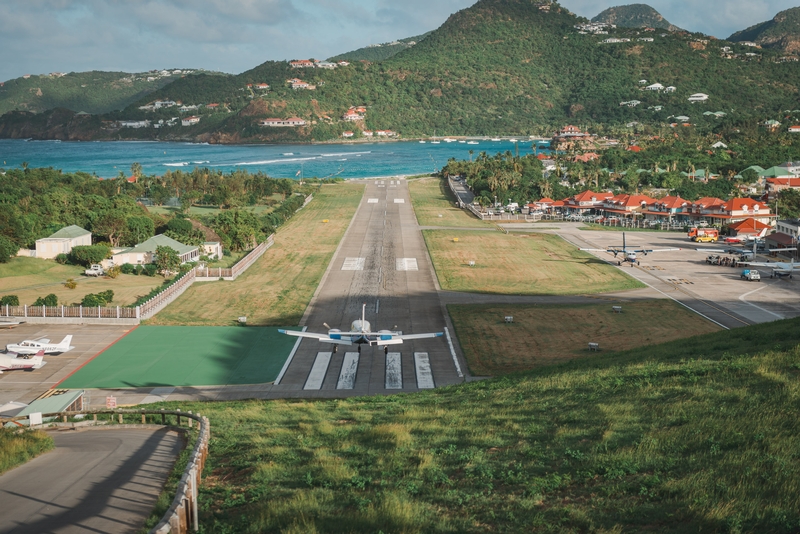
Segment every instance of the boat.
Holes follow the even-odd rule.
[[[451,143],[457,141],[454,139],[449,138],[445,138],[442,140],[446,143]]]
[[[458,143],[464,144],[467,142],[464,140],[459,140]]]
[[[466,144],[471,145],[477,145],[480,143],[477,141],[470,141]]]
[[[510,140],[509,138],[509,142],[515,143],[519,141],[516,139],[511,138]]]
[[[492,138],[491,141],[495,142],[499,142],[502,140],[499,138]]]
[[[426,141],[422,140],[420,140],[419,143],[422,144],[426,144]]]

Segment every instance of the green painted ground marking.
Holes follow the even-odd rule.
[[[187,327],[141,326],[97,357],[60,385],[64,388],[104,388],[235,385],[268,383],[275,380],[297,340],[278,333],[277,328],[241,327]]]

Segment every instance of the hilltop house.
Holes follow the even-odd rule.
[[[689,101],[693,103],[698,102],[704,102],[708,100],[709,99],[709,95],[701,93],[691,95],[688,99]]]
[[[182,126],[190,126],[195,125],[199,123],[201,119],[199,116],[190,116],[182,119],[181,122]]]
[[[307,60],[296,60],[290,62],[290,66],[293,68],[313,68],[315,67],[315,63],[313,61]]]
[[[306,125],[306,121],[300,118],[296,117],[286,119],[272,118],[266,119],[259,121],[259,126],[266,127],[298,127]]]
[[[61,229],[49,237],[36,240],[36,258],[45,259],[53,259],[60,254],[69,254],[74,246],[92,246],[91,232],[75,225],[72,225]]]
[[[197,261],[200,255],[199,247],[195,246],[185,245],[177,241],[162,234],[150,238],[137,246],[116,253],[112,257],[112,262],[114,266],[120,266],[124,264],[139,265],[151,264],[154,260],[157,247],[162,246],[169,247],[177,251],[182,264]]]

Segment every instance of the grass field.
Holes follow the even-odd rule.
[[[19,296],[21,305],[31,305],[39,298],[52,293],[57,295],[60,303],[67,305],[80,302],[86,294],[102,292],[109,289],[113,290],[115,299],[112,305],[123,306],[133,304],[139,296],[145,295],[164,282],[162,277],[155,277],[128,275],[120,275],[115,279],[100,277],[95,278],[83,276],[84,267],[61,265],[53,261],[18,256],[6,264],[0,264],[0,296],[11,294]],[[66,289],[63,284],[68,278],[73,278],[79,285],[74,289]]]
[[[800,319],[733,330],[544,368],[529,373],[408,395],[323,401],[259,401],[220,403],[170,403],[166,405],[207,415],[211,421],[213,438],[199,501],[204,532],[371,533],[537,532],[584,533],[797,532],[800,527],[800,445]]]
[[[582,306],[540,306],[518,305],[487,306],[483,305],[449,305],[448,310],[472,374],[476,376],[494,376],[529,370],[539,367],[576,359],[593,358],[597,353],[587,351],[589,342],[598,343],[603,351],[627,350],[718,331],[719,327],[703,319],[669,299],[622,303],[623,313],[614,313],[611,303]],[[505,316],[513,316],[513,324],[505,323]]]
[[[52,449],[55,447],[52,437],[45,432],[40,430],[25,430],[19,433],[18,429],[0,428],[0,474],[25,463],[39,455]]]
[[[440,285],[445,290],[501,294],[540,295],[592,294],[644,287],[641,283],[591,255],[580,251],[559,237],[547,234],[509,235],[496,232],[425,230],[423,234],[435,268]],[[476,261],[475,267],[470,267],[469,261]]]
[[[193,217],[208,216],[214,216],[219,214],[223,211],[217,207],[207,206],[192,206],[189,210],[189,215]],[[256,215],[263,215],[272,212],[276,206],[246,206],[239,208],[243,211],[247,211]],[[180,212],[180,208],[159,206],[147,207],[149,212],[161,215],[172,215]],[[272,198],[277,202],[283,201],[283,195],[276,195]]]
[[[232,327],[201,328],[195,327],[152,327],[144,326],[136,329],[106,350],[62,383],[59,387],[75,389],[84,388],[115,388],[138,387],[233,385],[267,383],[275,380],[297,340],[279,333],[274,328]]]
[[[409,181],[409,191],[418,222],[422,226],[465,227],[486,227],[491,225],[478,219],[466,211],[458,208],[454,205],[455,199],[449,190],[444,180],[437,178],[423,178]]]
[[[324,185],[312,202],[278,230],[273,247],[235,282],[196,283],[177,300],[147,323],[162,325],[230,325],[240,316],[248,316],[248,324],[274,326],[298,324],[363,196],[364,183],[350,183]]]

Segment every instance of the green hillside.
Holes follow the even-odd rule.
[[[40,112],[56,108],[66,108],[77,112],[82,111],[93,114],[104,113],[124,108],[160,88],[173,82],[180,75],[162,76],[156,73],[145,73],[133,74],[121,72],[112,72],[90,71],[92,72],[70,73],[62,76],[44,75],[32,75],[28,78],[22,77],[6,81],[0,89],[0,114],[14,110]]]
[[[592,22],[599,22],[616,25],[620,27],[633,28],[640,28],[649,27],[669,30],[670,31],[681,31],[680,28],[673,25],[663,17],[660,13],[650,6],[645,4],[631,4],[622,6],[610,7],[591,19]]]
[[[483,0],[457,13],[416,45],[378,63],[357,63],[332,70],[291,68],[287,62],[268,62],[237,76],[197,76],[180,79],[106,119],[168,119],[175,110],[147,113],[137,109],[155,98],[167,98],[187,104],[220,103],[216,110],[200,107],[201,123],[191,127],[95,131],[86,138],[143,139],[186,139],[225,143],[254,142],[288,142],[338,139],[344,130],[391,129],[406,137],[444,135],[548,134],[568,121],[587,127],[623,125],[632,121],[659,126],[669,122],[672,115],[687,115],[696,126],[711,130],[720,120],[702,115],[706,111],[724,111],[731,123],[770,117],[785,109],[794,109],[799,98],[796,65],[778,62],[779,51],[765,51],[756,58],[725,59],[719,49],[725,42],[711,41],[698,34],[650,32],[640,35],[637,29],[619,28],[606,35],[581,34],[575,26],[583,21],[555,3],[546,5],[535,0]],[[309,123],[303,128],[259,128],[259,118],[300,116]],[[366,121],[358,125],[340,120],[349,106],[367,105]],[[643,91],[642,79],[678,88],[674,93]],[[286,81],[296,77],[312,85],[315,90],[293,90]],[[12,136],[30,129],[4,127],[5,119],[0,122],[0,136]],[[707,103],[692,105],[687,99],[696,92],[711,95]],[[267,82],[269,90],[254,90],[246,85]],[[633,99],[643,103],[635,108],[619,105]],[[606,44],[608,37],[627,41]],[[51,120],[48,130],[57,131]]]
[[[487,532],[567,532],[630,533],[751,532],[790,533],[800,530],[800,427],[796,416],[800,408],[800,319],[727,331],[633,351],[602,355],[525,374],[408,395],[323,401],[257,401],[171,405],[210,417],[213,436],[206,472],[211,474],[200,488],[201,520],[208,532],[402,532],[406,533]]]
[[[402,39],[392,42],[384,43],[373,45],[335,56],[329,58],[329,61],[369,61],[373,62],[385,60],[413,46],[426,37],[428,33],[421,35]]]
[[[729,41],[748,41],[755,42],[767,48],[775,48],[788,53],[796,54],[800,53],[800,7],[796,7],[778,13],[772,20],[757,24],[734,34],[729,37]]]

